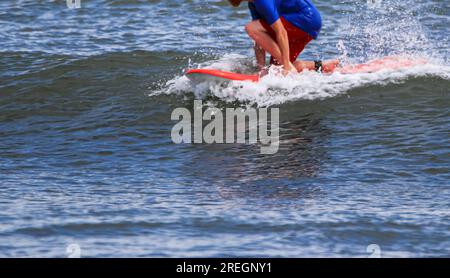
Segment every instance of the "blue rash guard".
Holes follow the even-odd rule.
[[[249,2],[248,4],[253,20],[264,19],[270,26],[274,23],[282,16],[293,25],[309,34],[315,39],[317,38],[322,26],[322,21],[320,13],[310,0],[254,0],[253,2]]]

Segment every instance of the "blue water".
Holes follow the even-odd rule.
[[[322,13],[324,28],[320,38],[307,47],[301,58],[308,59],[340,57],[348,62],[362,62],[387,55],[413,55],[433,59],[432,65],[407,72],[387,72],[348,77],[311,75],[301,76],[296,86],[284,85],[236,85],[195,90],[183,78],[183,70],[206,63],[252,71],[252,44],[242,28],[249,18],[246,8],[233,9],[224,1],[147,1],[141,0],[81,1],[81,9],[68,9],[64,1],[23,1],[0,2],[0,257],[64,257],[73,255],[68,246],[77,246],[80,257],[242,257],[369,257],[368,245],[377,244],[382,257],[450,257],[450,124],[449,1],[382,1],[379,7],[353,1],[313,1]],[[261,155],[259,146],[240,144],[174,144],[169,134],[175,122],[170,120],[171,111],[179,106],[192,109],[193,99],[201,97],[209,107],[255,107],[269,105],[280,109],[280,151],[273,155]],[[262,94],[248,95],[250,89]]]

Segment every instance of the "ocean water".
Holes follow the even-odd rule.
[[[204,0],[81,0],[79,9],[69,9],[65,0],[6,0],[0,2],[0,257],[211,257],[367,257],[374,254],[383,257],[450,257],[450,62],[449,58],[450,2],[434,0],[313,1],[322,13],[324,26],[320,37],[308,46],[299,58],[309,60],[339,57],[344,64],[360,63],[390,55],[428,59],[428,64],[410,68],[349,75],[340,74],[324,75],[308,72],[286,78],[271,74],[256,84],[244,82],[194,84],[182,74],[186,69],[206,66],[219,69],[246,72],[254,71],[252,45],[242,28],[250,17],[245,7],[231,8],[226,1]],[[274,155],[261,155],[258,146],[241,144],[174,144],[169,136],[175,122],[170,119],[173,109],[180,107],[192,108],[194,99],[202,99],[205,107],[280,108],[280,150]]]

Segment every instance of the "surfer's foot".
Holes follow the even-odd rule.
[[[298,72],[302,72],[304,70],[318,71],[327,73],[332,72],[338,67],[340,63],[338,59],[331,59],[333,60],[319,61],[314,62],[312,61],[296,61],[295,60],[294,65]]]
[[[259,77],[262,77],[268,74],[269,73],[269,69],[266,67],[265,67],[261,69],[260,70],[258,74]]]

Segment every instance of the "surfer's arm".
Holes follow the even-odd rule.
[[[256,59],[257,65],[260,70],[264,68],[265,66],[265,51],[261,46],[256,43],[255,42],[254,48]]]
[[[283,66],[285,70],[291,70],[292,66],[289,59],[290,54],[289,51],[289,42],[287,32],[283,25],[281,20],[279,18],[278,20],[274,22],[271,26],[274,31],[275,31],[277,43],[281,52],[281,61],[279,61]]]

